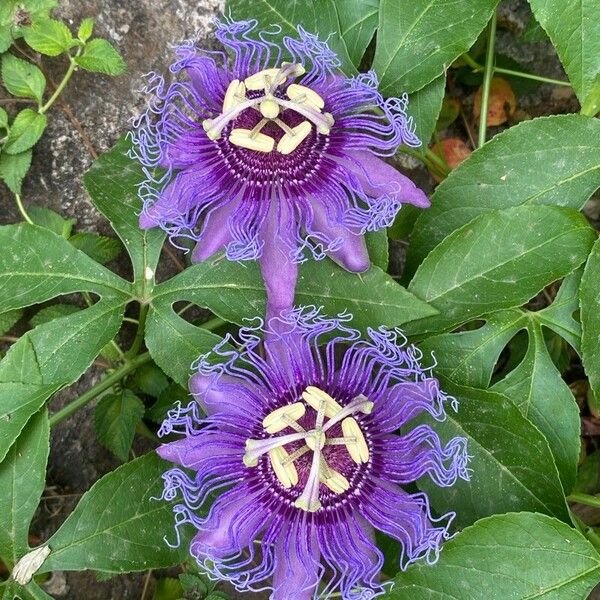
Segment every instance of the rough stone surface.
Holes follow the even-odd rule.
[[[25,183],[23,196],[26,205],[44,205],[77,220],[77,229],[108,233],[110,229],[88,200],[80,179],[93,160],[93,154],[107,151],[128,127],[129,122],[143,107],[145,100],[138,91],[143,85],[143,75],[150,71],[166,72],[172,57],[170,45],[197,34],[204,44],[211,44],[209,36],[211,19],[223,9],[223,0],[61,0],[57,15],[67,21],[74,31],[84,17],[93,16],[96,20],[96,34],[112,41],[122,53],[128,66],[128,73],[118,79],[82,72],[76,74],[63,96],[77,122],[73,122],[58,103],[50,112],[48,129],[36,149],[32,169]],[[80,496],[101,476],[117,466],[117,461],[97,443],[93,425],[93,406],[89,406],[53,430],[47,489],[32,529],[42,542],[51,535],[73,508]],[[564,73],[549,43],[524,44],[516,36],[527,24],[529,13],[526,0],[510,0],[502,3],[499,22],[498,50],[517,60],[530,71],[550,77],[564,79]],[[61,573],[51,581],[49,589],[55,597],[70,600],[125,600],[142,597],[144,574],[135,574],[99,582],[93,573]],[[578,110],[577,100],[569,89],[544,85],[519,98],[519,106],[532,116]],[[97,382],[102,372],[92,368],[77,384],[52,400],[51,409],[56,410]],[[0,224],[19,221],[19,215],[7,190],[0,183]],[[426,189],[430,191],[432,182],[425,170],[404,157],[399,163]],[[391,272],[399,275],[404,255],[404,243],[393,243]],[[60,59],[49,59],[44,61],[53,79],[58,82],[66,66]],[[458,91],[469,118],[473,93],[463,89]],[[589,217],[600,220],[598,201],[589,205]],[[461,124],[456,124],[450,132],[465,138],[465,133]],[[136,440],[135,453],[148,451],[148,445]],[[127,260],[123,259],[116,267],[119,272],[128,273]],[[153,576],[144,598],[150,600],[153,592]],[[85,143],[77,129],[78,125],[84,130]],[[498,129],[492,128],[488,134],[493,135]]]

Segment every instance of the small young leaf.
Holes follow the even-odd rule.
[[[98,38],[87,43],[81,56],[75,58],[76,63],[85,70],[116,76],[124,73],[126,69],[126,65],[118,51],[108,41]]]
[[[94,19],[90,17],[83,19],[78,30],[78,36],[79,40],[85,43],[91,36],[93,32],[94,26]]]
[[[196,593],[199,597],[204,598],[208,591],[210,586],[215,585],[207,579],[205,581],[201,576],[191,573],[183,573],[179,575],[179,580],[185,593]]]
[[[35,51],[48,56],[57,56],[67,51],[73,46],[74,42],[70,30],[63,22],[52,19],[38,19],[29,27],[24,30],[24,38],[27,44]]]
[[[34,224],[41,226],[67,239],[69,238],[72,228],[75,223],[75,219],[65,219],[53,210],[43,207],[32,207],[28,209],[29,215]]]
[[[4,109],[0,107],[0,129],[7,129],[8,123],[8,115]]]
[[[3,149],[3,151],[9,154],[19,154],[33,147],[41,137],[46,127],[47,122],[47,118],[45,114],[41,114],[30,109],[26,108],[18,113],[10,129],[10,133]]]
[[[0,335],[2,335],[9,331],[22,316],[22,311],[17,309],[5,312],[0,314]]]
[[[20,194],[23,180],[30,167],[32,158],[32,150],[14,155],[3,153],[0,154],[0,177],[14,194]]]
[[[76,305],[68,304],[55,304],[44,308],[37,312],[29,321],[30,325],[33,327],[49,322],[55,319],[70,315],[74,313],[78,312],[82,309]]]
[[[130,390],[124,389],[118,394],[111,394],[103,397],[97,405],[94,415],[96,431],[100,443],[117,456],[121,461],[126,462],[134,438],[136,426],[143,417],[145,410],[143,402]]]
[[[74,235],[69,238],[69,242],[74,246],[101,264],[105,264],[117,258],[122,251],[123,247],[118,239],[102,236],[94,233],[82,232]]]
[[[14,96],[34,99],[41,103],[46,84],[45,77],[39,68],[24,60],[18,58],[10,54],[5,54],[2,59],[2,82],[5,88]]]

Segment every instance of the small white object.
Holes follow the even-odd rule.
[[[51,551],[50,547],[46,545],[37,548],[31,551],[20,559],[14,567],[12,573],[12,578],[21,585],[26,585],[32,580],[33,576],[39,569],[47,558]]]
[[[268,119],[274,119],[278,117],[279,113],[279,106],[277,102],[272,98],[267,98],[260,103],[259,108],[262,116]]]
[[[223,102],[223,113],[226,113],[237,105],[246,100],[246,88],[244,83],[236,79],[231,82],[228,87]]]
[[[275,141],[271,137],[261,133],[253,133],[252,130],[237,128],[239,129],[233,129],[229,137],[229,141],[235,145],[256,151],[268,153],[273,150]]]
[[[154,278],[154,270],[147,266],[145,269],[144,275],[146,280],[150,281],[151,280]]]
[[[277,151],[282,154],[287,155],[294,151],[306,138],[311,133],[311,125],[309,121],[304,121],[292,129],[291,132],[285,133],[279,141],[277,145]]]

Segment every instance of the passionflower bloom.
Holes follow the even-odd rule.
[[[191,260],[204,261],[222,249],[232,261],[259,259],[269,296],[269,315],[292,306],[298,264],[311,254],[319,260],[327,254],[349,271],[363,272],[370,265],[363,234],[390,225],[403,202],[426,208],[430,203],[422,191],[380,157],[394,154],[400,144],[419,146],[411,120],[406,115],[407,97],[384,99],[378,91],[375,72],[348,77],[339,72],[340,60],[327,44],[298,26],[298,38],[284,37],[282,46],[272,41],[279,31],[256,31],[257,21],[216,22],[216,37],[226,51],[201,50],[190,41],[176,48],[177,59],[170,69],[174,79],[168,84],[161,75],[151,75],[146,91],[152,98],[147,112],[138,119],[133,136],[136,156],[145,167],[149,178],[139,189],[145,206],[140,218],[141,228],[162,227],[174,241],[184,236],[197,241]]]
[[[419,559],[435,562],[454,515],[432,516],[426,494],[406,491],[403,487],[427,475],[439,486],[451,486],[459,478],[468,479],[466,440],[457,436],[444,445],[426,420],[444,420],[447,403],[456,409],[456,401],[440,391],[438,382],[422,364],[417,348],[407,344],[399,331],[383,328],[368,331],[368,340],[347,325],[348,315],[328,319],[311,307],[286,313],[266,333],[277,338],[277,344],[261,345],[259,328],[243,328],[240,333],[241,349],[232,349],[230,338],[198,361],[196,374],[190,380],[195,402],[172,410],[160,429],[160,436],[177,432],[185,437],[161,446],[157,452],[164,458],[192,471],[190,476],[177,466],[165,473],[164,499],[183,499],[174,508],[177,524],[191,523],[197,530],[190,547],[191,553],[211,577],[228,580],[239,590],[272,589],[272,598],[299,600],[337,592],[345,599],[367,599],[384,591],[378,577],[384,557],[373,541],[376,529],[400,542],[402,568]]]

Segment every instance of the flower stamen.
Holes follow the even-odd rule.
[[[347,417],[342,422],[342,430],[345,438],[354,438],[354,441],[346,443],[345,445],[352,459],[355,463],[360,464],[368,462],[369,456],[369,449],[363,434],[357,421],[352,417]]]
[[[268,414],[263,420],[262,424],[267,433],[273,434],[282,430],[293,422],[296,426],[301,427],[295,422],[305,414],[305,408],[304,404],[300,402],[296,402],[279,408]]]

